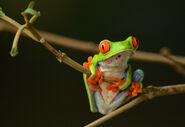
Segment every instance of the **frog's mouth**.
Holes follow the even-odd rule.
[[[126,50],[124,51],[123,51],[116,53],[112,55],[106,59],[102,61],[104,65],[106,64],[112,66],[118,65],[123,62],[123,63],[128,62],[128,61],[130,57],[131,56],[135,53],[131,50]]]
[[[126,55],[130,57],[131,56],[135,54],[136,53],[132,50],[128,49],[128,50],[118,52],[111,55],[106,59],[105,60],[109,59],[110,58],[115,56],[119,56],[119,58],[121,54],[122,55],[126,56]]]

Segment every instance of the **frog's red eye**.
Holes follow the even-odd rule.
[[[139,41],[136,37],[132,37],[132,43],[135,48],[138,48],[139,44]]]
[[[103,53],[105,53],[109,51],[110,49],[110,43],[106,40],[104,40],[100,42],[99,46],[99,50]]]

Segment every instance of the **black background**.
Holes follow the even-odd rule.
[[[50,53],[41,45],[27,38],[21,37],[19,43],[19,54],[16,58],[12,58],[9,53],[14,35],[7,33],[0,33],[0,107],[0,126],[5,127],[78,127],[83,126],[101,117],[101,114],[94,114],[90,112],[86,92],[82,78],[82,74],[64,64],[60,64],[51,53]],[[93,41],[97,43],[106,38],[114,41],[119,40],[123,40],[130,35],[135,35],[139,38],[141,42],[139,50],[154,52],[158,53],[161,47],[168,46],[173,54],[185,56],[184,45],[185,47],[185,2],[182,0],[171,1],[163,0],[136,0],[138,1],[124,0],[120,1],[114,0],[52,0],[36,0],[36,9],[41,11],[41,16],[35,24],[37,28],[69,37],[82,40]],[[138,127],[164,127],[185,126],[185,94],[162,97],[140,104],[116,117],[101,125],[103,127],[121,126]],[[183,77],[175,72],[170,66],[160,64],[131,61],[134,69],[138,68],[142,68],[145,73],[144,86],[151,85],[160,86],[173,84],[184,83],[185,81]],[[26,7],[29,1],[21,0],[1,0],[0,4],[7,15],[15,19],[21,23],[24,23],[20,14]],[[83,63],[90,54],[75,50],[68,49],[61,47],[56,47],[78,62]]]

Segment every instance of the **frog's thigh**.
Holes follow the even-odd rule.
[[[111,112],[121,105],[122,104],[123,104],[126,97],[126,90],[118,93],[111,103],[109,104],[107,104],[105,103],[103,98],[100,92],[99,91],[99,90],[95,92],[95,96],[96,104],[97,107],[99,112],[103,114],[107,114]]]
[[[138,70],[135,70],[133,74],[132,81],[137,82],[142,82],[142,81],[144,77],[144,72],[140,69],[136,69]]]

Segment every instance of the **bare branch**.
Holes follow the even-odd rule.
[[[147,101],[145,100],[150,100],[157,97],[162,96],[178,94],[185,93],[185,84],[176,84],[178,85],[173,85],[161,87],[157,87],[149,86],[150,87],[143,89],[144,93],[135,99],[130,102],[126,104],[114,111],[109,114],[104,116],[93,122],[85,126],[86,127],[94,127],[99,125],[116,116],[124,112],[142,102]]]
[[[70,58],[64,53],[58,51],[53,47],[38,33],[36,29],[31,26],[32,25],[27,23],[29,22],[26,21],[27,27],[27,29],[23,29],[23,32],[28,36],[34,40],[40,43],[48,49],[51,53],[55,55],[60,62],[64,62],[65,63],[71,67],[83,73],[87,73],[85,74],[89,75],[92,73],[87,69],[85,68],[81,65]],[[6,21],[14,26],[18,28],[22,27],[22,25],[21,25],[14,20],[4,14],[2,15],[1,13],[0,18]],[[25,17],[23,18],[27,20]]]
[[[80,41],[78,40],[68,38],[53,34],[37,30],[31,26],[30,22],[28,22],[27,18],[25,18],[27,27],[23,29],[24,28],[20,29],[26,34],[23,35],[25,35],[40,43],[48,49],[51,53],[55,55],[60,62],[63,62],[67,64],[73,68],[88,75],[92,74],[91,73],[90,71],[71,59],[66,54],[56,50],[56,49],[49,44],[46,40],[48,40],[58,45],[67,47],[84,51],[89,52],[97,53],[98,51],[97,45],[91,42]],[[124,105],[118,109],[107,115],[93,122],[86,126],[87,127],[97,126],[110,119],[133,107],[138,104],[144,101],[152,99],[156,97],[176,94],[185,93],[185,84],[180,84],[178,85],[167,86],[161,87],[151,87],[153,86],[144,89],[144,93],[143,94],[132,101]],[[132,59],[137,60],[149,62],[155,62],[167,64],[171,65],[175,67],[179,67],[178,64],[185,65],[185,57],[179,56],[167,55],[161,56],[163,55],[152,53],[147,52],[143,52],[139,51]],[[15,27],[19,29],[24,26],[20,24],[15,21],[4,14],[1,14],[0,17],[2,19],[14,26],[14,27],[11,26],[6,23],[2,22],[0,22],[0,31],[16,32],[16,29],[13,28]],[[18,37],[21,34],[17,34]],[[14,44],[17,45],[17,42]]]
[[[161,54],[172,62],[172,64],[171,64],[175,71],[177,72],[185,77],[185,70],[182,66],[181,62],[180,62],[173,58],[171,54],[169,49],[165,47],[161,49],[160,52]]]
[[[73,39],[58,35],[52,33],[46,32],[39,30],[38,29],[38,33],[48,41],[52,43],[57,45],[62,46],[69,48],[70,48],[87,52],[93,53],[97,53],[98,51],[98,49],[97,44],[88,41],[84,41]],[[159,54],[149,52],[137,51],[137,53],[131,58],[134,60],[149,62],[161,63],[166,64],[172,65],[173,63],[172,61]],[[16,33],[16,29],[12,26],[4,22],[0,21],[0,31]],[[185,57],[181,56],[177,56],[173,55],[171,57],[182,64],[183,65],[185,65]],[[15,27],[20,27],[20,24],[16,24]],[[32,39],[34,39],[33,37]]]

